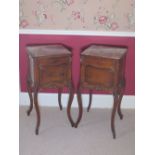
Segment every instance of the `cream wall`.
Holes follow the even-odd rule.
[[[135,22],[134,15],[134,0],[20,0],[20,29],[44,29],[57,30],[61,29],[62,30],[85,30],[106,31],[117,31],[134,32],[134,20]]]

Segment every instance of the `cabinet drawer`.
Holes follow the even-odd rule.
[[[56,84],[54,85],[60,84],[58,85],[63,84],[64,84],[69,80],[68,73],[69,75],[69,70],[70,68],[65,64],[63,65],[44,65],[40,66],[40,72],[39,70],[40,76],[40,83],[41,85]]]
[[[81,61],[82,64],[86,65],[90,64],[96,67],[103,68],[114,68],[115,66],[115,61],[111,59],[103,58],[90,57],[86,56],[88,57],[82,56]]]
[[[99,68],[89,65],[88,65],[84,67],[83,66],[81,75],[82,77],[82,81],[83,85],[90,85],[88,86],[92,85],[93,87],[93,85],[97,87],[102,87],[109,88],[113,87],[114,83],[114,72],[110,69],[104,68],[100,69],[102,68]]]
[[[53,65],[58,65],[66,63],[69,63],[70,59],[70,57],[57,57],[59,58],[55,57],[47,57],[49,58],[45,57],[41,57],[43,58],[39,58],[39,64],[44,65],[50,65],[48,64]]]

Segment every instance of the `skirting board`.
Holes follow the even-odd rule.
[[[94,94],[92,97],[92,108],[111,108],[112,106],[113,100],[113,96],[111,95],[98,95]],[[58,96],[57,94],[45,93],[39,93],[38,96],[38,101],[40,106],[50,106],[57,107],[58,105]],[[134,109],[135,107],[135,96],[124,95],[122,100],[121,107],[125,109]],[[28,93],[19,92],[19,104],[22,105],[28,106],[30,102],[29,99]],[[88,94],[82,94],[83,107],[87,107],[88,106],[89,96]],[[63,107],[66,107],[67,105],[68,98],[68,94],[62,94],[62,103]],[[78,107],[77,101],[77,97],[75,94],[73,101],[72,107]]]

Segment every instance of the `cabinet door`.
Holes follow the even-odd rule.
[[[65,86],[67,85],[69,80],[70,80],[70,63],[68,62],[64,63],[63,61],[62,63],[56,64],[50,64],[40,65],[39,68],[39,75],[40,79],[38,80],[41,82],[39,82],[41,86],[46,87],[56,86],[57,87]]]
[[[105,89],[112,88],[114,84],[114,74],[113,70],[106,68],[99,68],[95,67],[92,65],[83,65],[81,69],[81,77],[82,85],[86,87],[95,87],[97,89]]]
[[[115,84],[116,78],[117,61],[116,61],[113,59],[104,58],[100,57],[82,56],[81,63],[81,84],[83,87],[96,89],[103,90],[111,89],[113,88]]]

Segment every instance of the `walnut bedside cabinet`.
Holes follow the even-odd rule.
[[[81,54],[81,59],[80,80],[77,93],[77,94],[79,105],[79,114],[78,119],[75,125],[75,127],[77,127],[79,122],[80,122],[82,115],[82,107],[81,90],[84,89],[88,89],[90,93],[89,94],[89,104],[87,110],[88,112],[91,106],[92,96],[92,91],[95,90],[100,90],[107,91],[113,94],[114,98],[114,102],[112,111],[111,120],[111,128],[114,139],[116,137],[115,130],[114,120],[116,111],[118,111],[118,113],[121,120],[123,117],[120,106],[121,106],[121,102],[125,85],[125,61],[127,49],[126,47],[111,46],[99,45],[93,44],[84,49]]]
[[[37,121],[35,133],[37,134],[39,133],[40,119],[40,112],[37,98],[39,89],[48,88],[57,88],[58,90],[58,101],[60,109],[61,110],[62,110],[61,99],[61,93],[63,88],[65,87],[69,88],[70,91],[68,104],[67,111],[68,117],[72,126],[74,126],[73,120],[72,119],[70,115],[70,109],[73,98],[73,87],[71,77],[71,48],[61,44],[54,44],[50,45],[33,45],[27,46],[28,59],[29,61],[28,65],[27,84],[27,88],[30,100],[30,106],[27,112],[27,115],[31,115],[30,114],[33,108],[33,104],[34,104],[36,112],[37,117]]]

